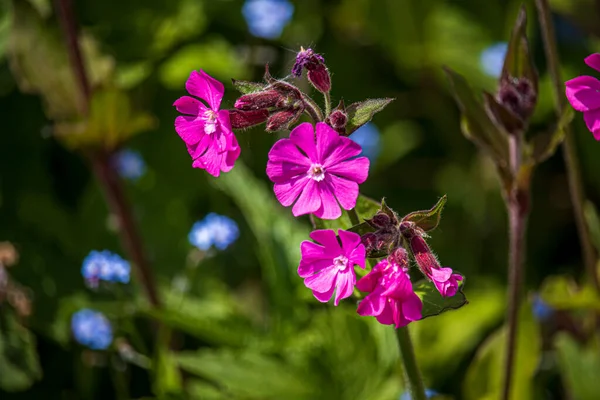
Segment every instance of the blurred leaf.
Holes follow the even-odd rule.
[[[598,376],[600,376],[600,354],[597,346],[582,347],[572,338],[565,333],[559,333],[556,337],[554,344],[558,355],[558,364],[564,383],[573,399],[582,400],[596,400],[600,398],[600,385],[598,385]]]
[[[432,316],[435,316],[447,311],[457,309],[469,303],[468,302],[463,292],[464,283],[464,279],[459,282],[459,288],[456,294],[451,297],[443,297],[432,282],[428,280],[422,280],[413,285],[413,289],[423,302],[422,319]]]
[[[522,132],[525,123],[515,114],[497,101],[495,97],[488,92],[483,91],[485,111],[493,122],[494,121],[496,126],[501,126],[508,133],[516,134]]]
[[[8,51],[11,69],[21,90],[25,92],[40,94],[43,98],[46,106],[46,113],[50,118],[59,120],[74,118],[81,114],[83,101],[81,92],[75,80],[61,34],[57,26],[49,20],[45,21],[27,1],[13,1],[13,21],[10,34]],[[109,57],[100,54],[96,44],[90,36],[80,36],[80,42],[91,86],[106,82],[112,72],[113,66],[113,60]]]
[[[243,94],[247,94],[263,90],[267,85],[263,83],[254,82],[241,80],[232,79],[232,83],[235,89],[236,89]]]
[[[100,147],[111,150],[115,148],[136,134],[154,127],[156,122],[152,116],[143,112],[136,112],[131,109],[130,100],[125,92],[115,89],[96,90],[91,99],[89,118],[75,122],[60,122],[55,125],[55,134],[71,148],[92,147]]]
[[[528,41],[526,36],[527,18],[525,6],[523,5],[519,11],[510,39],[502,71],[501,80],[507,80],[513,77],[519,78],[525,77],[533,84],[536,94],[538,87],[538,78],[536,69],[529,51]]]
[[[198,400],[234,400],[234,398],[223,392],[213,385],[198,379],[188,379],[186,383],[186,390],[189,395],[191,399]]]
[[[506,341],[506,327],[505,325],[487,338],[485,342],[480,346],[472,362],[468,367],[465,380],[463,384],[463,399],[468,400],[495,400],[501,397]],[[512,373],[512,384],[510,398],[515,399],[533,399],[533,380],[539,361],[541,346],[539,328],[535,322],[532,313],[530,303],[525,303],[520,306],[515,356]]]
[[[393,165],[397,161],[405,157],[408,153],[417,148],[421,141],[422,133],[420,127],[415,121],[407,120],[397,121],[385,127],[381,135],[381,152],[378,157],[374,166],[378,170],[382,170]]]
[[[39,364],[35,338],[33,334],[27,329],[19,324],[16,317],[8,307],[4,306],[0,311],[0,389],[10,392],[22,391],[27,389],[42,377],[42,371]]]
[[[584,205],[584,214],[588,230],[589,230],[592,241],[598,252],[600,253],[600,219],[598,215],[597,210],[594,204],[588,200]]]
[[[348,211],[342,210],[342,216],[335,220],[326,220],[318,218],[311,214],[310,216],[314,229],[332,229],[337,232],[338,229],[348,230],[353,227],[347,212]],[[364,221],[364,220],[372,218],[380,209],[381,205],[376,201],[363,195],[359,194],[355,208],[360,220]],[[363,222],[357,226],[353,231],[363,233],[374,230],[367,224]]]
[[[446,67],[444,69],[451,83],[452,89],[455,99],[459,106],[463,115],[464,120],[462,126],[464,135],[490,154],[501,168],[508,165],[508,144],[506,135],[495,126],[488,116],[482,105],[472,92],[466,80],[461,75]]]
[[[302,371],[295,370],[277,359],[256,354],[249,351],[237,353],[232,351],[222,350],[203,350],[196,352],[182,352],[177,355],[177,361],[180,367],[188,372],[202,377],[215,383],[234,398],[242,398],[250,400],[310,399],[314,397],[313,386]]]
[[[153,382],[154,392],[161,398],[168,398],[168,396],[179,395],[182,393],[182,380],[177,363],[175,358],[175,354],[167,350],[169,343],[166,343],[166,346],[157,346],[155,364],[153,367]]]
[[[368,99],[364,101],[351,104],[345,109],[348,116],[348,122],[346,126],[346,134],[349,135],[357,129],[371,120],[375,114],[383,110],[383,109],[395,99],[389,98],[382,98],[380,99]]]
[[[565,135],[565,127],[570,123],[574,116],[574,112],[571,106],[567,106],[563,111],[556,127],[553,132],[547,133],[541,133],[534,136],[531,142],[532,161],[536,164],[538,164],[550,158],[555,152],[564,139]]]
[[[147,61],[143,61],[141,62],[133,63],[122,65],[118,65],[115,74],[115,86],[121,89],[130,89],[136,86],[149,77],[153,70],[153,66]]]
[[[192,0],[181,0],[177,2],[177,9],[175,13],[165,18],[160,19],[155,30],[153,31],[154,39],[150,41],[154,55],[161,55],[165,52],[184,40],[192,38],[201,33],[207,25],[207,21],[204,10],[204,5],[202,1]]]
[[[420,228],[426,232],[433,230],[438,226],[441,219],[441,215],[443,208],[446,203],[447,199],[447,195],[443,195],[438,201],[431,209],[427,210],[418,211],[412,212],[403,217],[401,221],[409,221],[413,222]]]
[[[553,308],[562,310],[579,309],[593,309],[600,310],[600,297],[591,284],[587,283],[579,286],[570,278],[566,276],[549,276],[543,283],[540,289],[540,297]]]

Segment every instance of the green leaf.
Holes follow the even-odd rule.
[[[595,290],[592,285],[588,283],[578,286],[574,280],[566,276],[549,276],[543,283],[540,289],[540,297],[553,308],[562,310],[589,309],[595,309],[600,311],[600,297]]]
[[[257,92],[265,89],[267,85],[263,83],[253,82],[249,81],[232,79],[232,83],[235,89],[236,89],[243,94],[247,94]]]
[[[498,102],[494,96],[488,92],[483,92],[485,109],[490,119],[495,122],[496,126],[501,126],[507,133],[516,134],[523,131],[525,124],[517,115]]]
[[[318,218],[311,214],[310,218],[313,224],[314,229],[330,229],[337,231],[338,229],[349,230],[362,234],[373,230],[364,220],[372,218],[380,209],[381,205],[376,201],[363,195],[359,195],[355,208],[360,220],[364,221],[353,227],[349,217],[347,211],[343,210],[341,217],[335,220],[326,220]]]
[[[351,104],[346,109],[348,117],[348,122],[346,128],[346,134],[349,135],[357,129],[371,120],[375,113],[382,111],[382,110],[395,99],[389,98],[382,98],[380,99],[368,99],[364,101]]]
[[[600,219],[597,212],[596,208],[593,203],[588,200],[584,205],[584,215],[589,232],[593,243],[597,250],[600,254]]]
[[[466,377],[463,383],[463,394],[462,399],[469,400],[495,400],[501,398],[506,341],[506,327],[505,325],[487,338],[485,342],[478,349],[474,359],[467,369]],[[513,380],[510,399],[533,399],[533,379],[537,369],[541,352],[541,344],[539,328],[534,320],[529,303],[522,303],[519,312],[519,317],[516,350],[512,373]]]
[[[536,93],[538,88],[538,78],[536,69],[530,54],[528,42],[526,34],[527,22],[527,18],[525,6],[522,6],[517,17],[509,42],[508,47],[503,66],[501,77],[502,81],[510,79],[510,77],[514,77],[518,78],[523,77],[527,78],[532,84]]]
[[[589,348],[582,347],[572,338],[565,333],[559,333],[556,337],[555,342],[555,346],[558,356],[558,365],[565,384],[568,390],[573,399],[582,400],[595,400],[600,398],[600,386],[597,381],[600,374],[600,361],[599,350],[596,345]]]
[[[0,388],[4,391],[13,392],[26,390],[42,377],[42,372],[39,363],[34,334],[20,324],[13,312],[4,306],[0,315]]]
[[[153,368],[154,376],[153,383],[154,391],[161,399],[173,396],[181,395],[182,391],[182,378],[175,358],[175,354],[167,350],[168,343],[165,343],[165,347],[161,346],[157,349]]]
[[[443,208],[446,203],[447,199],[447,195],[443,195],[438,201],[431,209],[427,210],[418,211],[412,212],[403,217],[401,221],[410,221],[415,223],[419,227],[426,232],[433,230],[438,226],[441,219],[441,215]]]
[[[565,107],[555,129],[549,133],[541,133],[534,136],[529,145],[531,154],[531,159],[534,164],[538,164],[550,158],[556,151],[559,145],[563,142],[565,135],[565,127],[570,123],[574,116],[574,112],[570,105]]]
[[[506,134],[495,125],[487,114],[483,106],[473,93],[464,77],[449,68],[445,67],[444,69],[450,81],[455,99],[461,110],[463,116],[463,120],[461,125],[463,133],[466,137],[491,155],[495,159],[496,163],[502,167],[508,166],[508,143]]]
[[[415,292],[423,302],[422,319],[432,316],[438,315],[444,312],[460,308],[468,303],[468,302],[463,292],[464,283],[464,279],[459,282],[459,289],[455,295],[451,297],[443,297],[432,282],[428,280],[422,280],[414,284],[413,288]]]

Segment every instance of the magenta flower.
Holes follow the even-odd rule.
[[[392,260],[384,259],[377,264],[369,273],[358,281],[357,288],[362,291],[370,293],[359,303],[357,313],[362,316],[375,316],[378,322],[385,325],[394,324],[396,328],[405,326],[411,322],[421,319],[423,303],[414,291],[406,268],[402,267]]]
[[[566,95],[573,108],[578,111],[583,112],[584,120],[588,128],[593,133],[595,140],[600,140],[600,81],[590,76],[579,76],[566,82]],[[596,54],[589,55],[584,61],[588,66],[600,72],[600,54]]]
[[[419,235],[415,235],[410,240],[410,246],[416,262],[420,269],[434,284],[443,297],[451,297],[455,295],[458,289],[459,283],[464,278],[459,274],[455,274],[451,268],[445,267],[441,267],[437,259],[423,238]]]
[[[219,110],[224,92],[224,85],[208,75],[203,70],[191,72],[190,76],[186,82],[186,88],[189,93],[205,101],[209,107],[191,96],[183,96],[176,101],[174,105],[178,111],[186,115],[178,116],[175,120],[175,129],[186,145],[189,153],[193,160],[192,167],[204,169],[210,174],[217,177],[223,172],[227,172],[231,170],[241,151],[236,138],[232,131],[228,110]]]
[[[365,157],[354,158],[361,153],[361,147],[347,137],[341,136],[325,123],[319,122],[316,126],[316,142],[315,131],[310,123],[302,123],[292,130],[289,139],[282,139],[275,143],[268,155],[267,174],[274,183],[274,191],[277,198],[283,206],[290,206],[295,202],[292,211],[294,216],[312,213],[322,219],[335,219],[341,216],[340,204],[347,211],[355,206],[359,191],[358,184],[364,182],[368,176],[369,160]]]
[[[298,273],[304,280],[305,285],[313,291],[313,295],[321,302],[328,302],[336,291],[334,305],[338,305],[340,300],[351,296],[356,282],[354,266],[357,265],[364,269],[366,256],[364,247],[361,243],[360,235],[339,229],[338,233],[341,241],[341,247],[334,230],[315,230],[309,236],[316,242],[304,241],[301,245],[301,251],[302,257],[298,269]]]

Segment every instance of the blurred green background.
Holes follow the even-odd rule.
[[[342,98],[348,103],[381,96],[397,99],[370,123],[380,132],[380,149],[361,192],[377,200],[383,197],[400,214],[431,207],[443,193],[449,197],[442,221],[429,242],[442,263],[466,275],[467,307],[410,325],[427,386],[456,399],[498,398],[501,330],[505,309],[507,223],[494,165],[460,134],[459,114],[441,67],[447,65],[468,78],[474,89],[496,90],[496,78],[485,71],[481,54],[493,44],[507,41],[521,1],[481,0],[305,0],[293,2],[293,15],[280,34],[270,39],[253,35],[242,11],[244,0],[73,0],[77,21],[96,54],[89,65],[99,87],[113,87],[127,94],[133,108],[152,116],[154,122],[122,145],[140,152],[148,170],[139,180],[123,182],[167,307],[161,312],[150,311],[136,288],[98,295],[86,288],[80,273],[82,259],[93,249],[109,249],[124,256],[113,221],[83,152],[74,151],[53,134],[52,111],[39,95],[22,91],[23,65],[29,65],[28,74],[49,87],[57,105],[68,107],[69,78],[59,79],[60,73],[71,74],[63,54],[51,0],[0,0],[0,239],[14,243],[20,255],[19,263],[7,270],[32,301],[32,314],[18,321],[31,332],[32,361],[21,368],[5,360],[12,356],[10,325],[3,321],[0,343],[0,375],[19,374],[0,385],[1,399],[197,398],[202,399],[398,399],[403,390],[394,330],[356,316],[352,300],[336,308],[316,302],[296,274],[300,241],[308,239],[309,219],[296,219],[275,201],[265,170],[267,151],[282,134],[268,134],[260,127],[237,133],[243,154],[232,172],[216,179],[192,167],[184,145],[172,127],[177,114],[172,103],[185,93],[184,84],[191,70],[201,69],[225,83],[224,107],[232,107],[237,96],[230,78],[260,80],[267,62],[274,77],[288,76],[300,45],[322,53],[332,74],[334,104]],[[526,289],[534,293],[546,278],[564,273],[581,279],[583,268],[561,153],[538,168],[533,179],[533,203],[527,236]],[[517,384],[521,399],[600,398],[593,378],[583,390],[578,378],[599,376],[600,359],[568,336],[555,336],[556,322],[549,328],[529,317],[523,325]],[[552,2],[564,79],[595,72],[586,68],[582,58],[600,49],[599,0],[558,0]],[[93,355],[70,339],[70,315],[80,307],[100,308],[114,323],[115,336],[132,343],[135,350],[152,357],[152,370],[130,364],[116,350]],[[241,236],[230,248],[206,258],[197,266],[187,236],[192,224],[212,211],[237,221]],[[540,75],[540,91],[532,132],[548,129],[554,122],[553,104],[533,3],[528,1],[530,42]],[[577,114],[573,122],[587,196],[593,204],[600,198],[600,148]],[[175,351],[154,351],[157,319],[174,328]],[[39,18],[15,18],[14,5],[25,3]],[[29,46],[26,61],[15,62],[15,45]],[[13,307],[0,296],[0,314]]]

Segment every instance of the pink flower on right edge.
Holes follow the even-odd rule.
[[[334,305],[338,305],[340,300],[351,296],[356,282],[356,277],[354,269],[355,264],[365,269],[366,254],[365,247],[361,243],[361,238],[359,234],[339,229],[338,234],[341,241],[341,247],[334,230],[316,230],[309,235],[316,243],[308,241],[302,242],[301,247],[302,258],[298,270],[298,275],[304,279],[305,286],[312,290],[315,298],[321,302],[328,302],[335,293]]]
[[[584,119],[588,129],[592,132],[596,140],[600,140],[600,81],[592,76],[579,76],[566,82],[566,96],[574,109],[583,113]],[[600,72],[600,54],[596,53],[585,58],[585,63],[590,67]]]
[[[269,153],[266,172],[270,180],[274,182],[274,191],[277,198],[282,205],[287,207],[293,204],[292,213],[297,216],[311,213],[322,219],[338,219],[342,214],[340,206],[347,211],[355,207],[359,192],[358,184],[368,179],[369,161],[367,157],[357,157],[362,151],[361,147],[350,139],[340,135],[327,124],[320,122],[316,124],[316,139],[315,130],[311,123],[305,122],[293,129],[289,139],[282,139],[275,143]]]
[[[359,303],[357,311],[360,316],[375,316],[378,322],[385,325],[394,325],[399,328],[407,325],[411,322],[421,319],[423,303],[414,291],[406,269],[397,263],[392,257],[381,261],[365,276],[358,281],[357,288],[362,291],[370,293]]]

